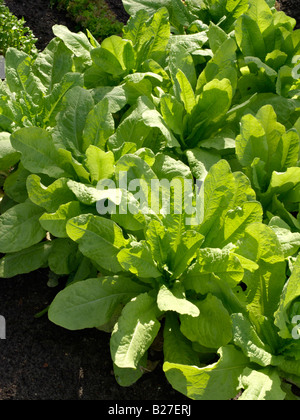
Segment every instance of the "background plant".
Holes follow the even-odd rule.
[[[37,51],[35,44],[37,40],[32,32],[29,28],[25,26],[25,22],[24,18],[19,19],[10,12],[8,8],[4,4],[2,0],[0,2],[0,54],[5,55],[8,48],[13,47],[32,55],[36,55]]]
[[[66,10],[71,18],[80,25],[81,28],[86,28],[93,34],[96,39],[100,41],[109,36],[115,34],[120,34],[122,31],[123,24],[117,20],[107,4],[104,0],[51,0],[50,5]]]

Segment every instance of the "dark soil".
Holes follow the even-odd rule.
[[[95,329],[73,332],[60,328],[49,321],[46,315],[38,318],[34,316],[48,306],[51,302],[58,290],[47,286],[47,270],[39,270],[33,273],[9,279],[0,279],[0,312],[6,321],[6,339],[0,340],[0,400],[180,400],[184,400],[183,396],[175,391],[166,380],[162,370],[162,353],[150,350],[150,358],[154,361],[158,361],[158,366],[153,372],[145,374],[136,385],[126,388],[118,385],[114,377],[109,345],[110,334],[99,331]]]
[[[186,400],[182,395],[173,390],[167,381],[162,370],[162,353],[150,350],[150,358],[159,363],[154,371],[146,374],[133,386],[126,388],[120,387],[114,378],[109,346],[110,335],[94,329],[72,332],[58,327],[50,322],[46,315],[36,318],[35,314],[41,311],[50,304],[58,290],[47,286],[47,270],[40,270],[36,272],[11,279],[0,279],[0,313],[6,319],[6,340],[0,340],[0,400],[132,400]],[[49,6],[49,0],[4,0],[12,12],[19,18],[24,16],[27,25],[31,28],[38,40],[37,47],[42,50],[53,37],[52,28],[53,24],[63,24],[73,31],[80,29],[66,14]],[[280,0],[282,9],[297,20],[299,28],[300,18],[299,0]],[[107,0],[108,4],[119,20],[125,23],[128,17],[120,0]]]

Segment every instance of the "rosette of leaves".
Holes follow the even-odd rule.
[[[293,394],[284,381],[299,384],[299,346],[291,334],[291,316],[296,310],[299,293],[293,286],[297,273],[297,262],[290,280],[289,292],[283,292],[286,276],[286,264],[283,250],[274,230],[262,223],[262,210],[246,177],[240,172],[232,173],[226,161],[222,160],[211,168],[204,183],[201,223],[197,225],[186,225],[187,214],[157,214],[144,220],[141,214],[129,215],[117,214],[110,219],[90,214],[69,219],[66,228],[68,236],[77,243],[81,252],[96,263],[112,271],[111,275],[88,279],[71,284],[57,295],[49,309],[50,321],[72,330],[95,327],[111,333],[110,345],[116,378],[121,385],[128,386],[140,378],[147,363],[147,351],[161,330],[164,338],[164,372],[174,388],[193,399],[227,399],[235,397],[241,387],[244,391],[242,399],[282,399]],[[127,237],[120,227],[129,223],[128,217],[143,220],[143,228]],[[130,160],[129,154],[119,160]]]

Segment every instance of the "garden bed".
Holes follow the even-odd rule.
[[[0,365],[0,400],[27,400],[156,400],[185,400],[184,396],[175,391],[166,380],[162,368],[162,353],[156,348],[151,349],[150,354],[151,365],[149,371],[157,364],[157,368],[149,374],[145,374],[135,385],[127,388],[120,387],[115,380],[109,348],[110,335],[94,329],[73,332],[62,329],[49,322],[47,316],[35,317],[35,315],[46,308],[57,293],[57,288],[48,287],[48,270],[39,270],[33,273],[10,279],[0,279],[0,314],[6,318],[6,340],[1,340]],[[56,23],[65,25],[72,30],[76,30],[76,24],[70,20],[61,12],[49,8],[48,1],[44,0],[22,2],[5,0],[13,13],[20,17],[24,16],[27,24],[38,38],[38,48],[43,48],[53,36],[51,26]],[[294,6],[292,1],[282,1],[282,8],[299,20],[298,0],[296,0]],[[121,20],[126,16],[120,1],[109,2],[113,10]]]

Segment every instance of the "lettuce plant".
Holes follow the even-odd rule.
[[[57,294],[48,311],[49,320],[68,329],[98,328],[111,333],[110,347],[116,378],[121,385],[128,386],[138,380],[147,366],[148,351],[156,337],[163,338],[164,370],[173,387],[192,399],[230,399],[242,390],[241,399],[293,399],[292,385],[299,385],[299,238],[299,67],[300,31],[294,31],[294,20],[275,10],[273,1],[243,0],[168,1],[164,2],[124,0],[125,9],[132,15],[120,36],[113,35],[98,43],[91,34],[73,33],[63,26],[53,26],[55,37],[35,59],[11,47],[6,54],[6,80],[0,84],[0,160],[2,195],[0,214],[0,277],[11,277],[47,266],[66,287]]]

